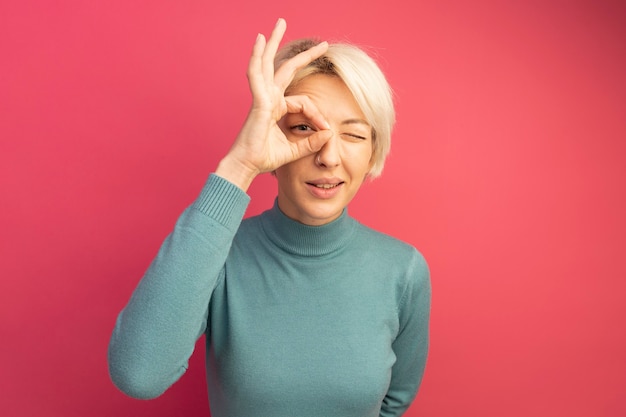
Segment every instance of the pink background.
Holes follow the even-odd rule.
[[[149,402],[129,399],[112,387],[106,369],[106,348],[114,320],[180,212],[192,201],[239,129],[250,101],[244,70],[257,31],[268,33],[279,15],[288,19],[288,39],[311,35],[354,42],[374,49],[396,92],[398,122],[391,156],[383,176],[363,189],[351,206],[351,213],[365,223],[416,245],[430,261],[433,282],[432,345],[423,386],[408,416],[626,416],[626,264],[623,257],[626,246],[626,4],[622,1],[336,1],[212,2],[211,1],[4,1],[0,7],[0,412],[4,416],[207,416],[208,412],[202,354],[195,354],[188,374],[161,398]],[[274,180],[267,175],[253,184],[250,215],[269,207],[275,195]]]

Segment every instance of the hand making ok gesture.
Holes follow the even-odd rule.
[[[274,69],[274,61],[278,48],[286,29],[286,21],[279,19],[268,41],[261,33],[257,37],[249,63],[247,75],[253,100],[251,108],[242,128],[230,150],[218,166],[216,174],[230,181],[245,191],[257,174],[272,171],[285,164],[316,152],[331,138],[332,134],[326,121],[308,97],[301,95],[285,96],[285,91],[298,71],[326,52],[328,44],[323,42],[285,61],[278,69]],[[279,120],[287,113],[302,113],[312,122],[316,129],[316,133],[295,141],[289,141],[278,125]]]

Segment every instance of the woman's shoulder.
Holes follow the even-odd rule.
[[[371,267],[375,265],[374,269],[382,272],[381,276],[385,281],[393,284],[401,296],[398,301],[403,300],[416,294],[427,294],[430,290],[430,270],[425,258],[419,250],[411,244],[388,234],[359,223],[355,240],[355,244],[359,246],[357,250],[366,253],[358,256]]]
[[[243,219],[235,236],[235,239],[248,239],[256,236],[258,237],[262,228],[261,223],[261,215],[257,214]]]
[[[426,266],[426,262],[424,257],[420,251],[412,244],[397,238],[389,234],[377,230],[361,223],[357,221],[357,235],[355,240],[375,251],[378,259],[389,259],[418,264]]]

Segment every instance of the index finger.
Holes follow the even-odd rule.
[[[285,100],[287,107],[287,113],[301,113],[312,122],[315,127],[323,130],[330,129],[330,126],[323,115],[307,95],[294,95],[292,96],[285,96]]]

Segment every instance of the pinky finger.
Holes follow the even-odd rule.
[[[247,71],[247,75],[252,93],[257,93],[260,86],[264,84],[262,67],[263,65],[263,55],[266,44],[266,40],[263,34],[259,33],[255,41],[252,52]]]

